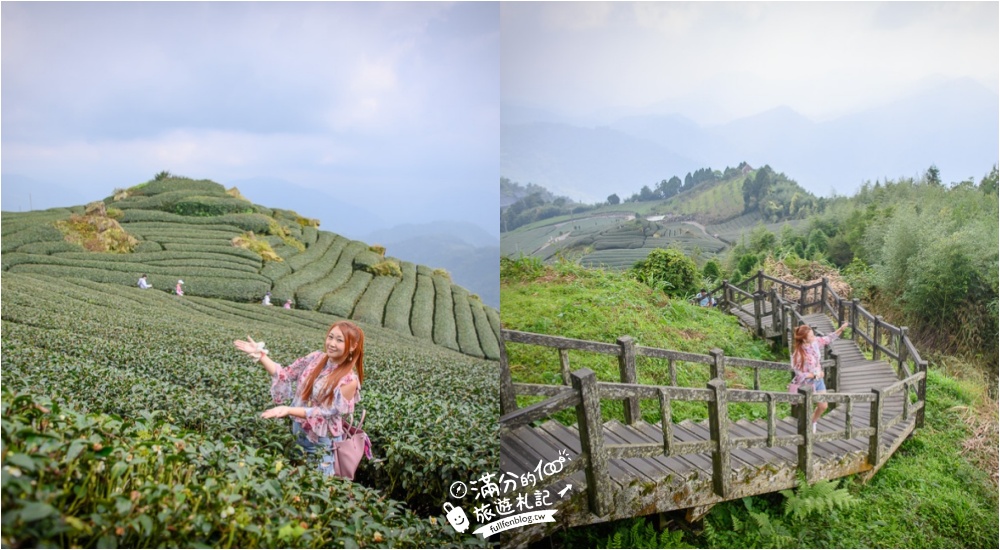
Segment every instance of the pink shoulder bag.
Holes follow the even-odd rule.
[[[333,453],[335,457],[334,475],[348,479],[353,480],[356,471],[363,457],[372,458],[370,438],[362,428],[365,417],[366,411],[362,411],[361,419],[357,426],[352,425],[348,420],[341,416],[343,431],[343,439],[333,443]]]

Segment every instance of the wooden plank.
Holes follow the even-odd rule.
[[[754,451],[765,454],[768,458],[773,457],[778,461],[787,462],[791,464],[797,464],[797,452],[794,447],[783,446],[755,448]],[[743,433],[757,437],[767,437],[767,428],[759,424],[750,422],[745,420],[741,420],[732,424]]]
[[[551,437],[553,441],[576,453],[580,453],[580,442],[578,432],[574,431],[559,423],[550,420],[538,428]],[[631,476],[616,463],[619,461],[609,461],[608,467],[612,483],[620,490],[623,482],[626,483]]]
[[[692,471],[698,471],[699,475],[711,477],[711,466],[710,461],[703,461],[700,466],[699,463],[691,459],[694,455],[678,455],[676,456],[667,458],[667,463],[671,470],[677,472],[680,476],[685,478],[689,477]],[[638,432],[653,441],[660,441],[662,444],[662,432],[660,427],[641,422],[636,425]],[[707,470],[704,464],[708,463]]]
[[[656,438],[652,438],[647,435],[646,430],[653,427],[659,430],[658,426],[647,423],[643,421],[638,421],[635,426],[627,427],[619,432],[629,444],[657,444],[662,450],[662,437]],[[656,468],[662,472],[663,477],[670,475],[684,476],[686,471],[690,468],[679,467],[679,462],[677,458],[663,455],[652,457],[645,459],[653,462]]]
[[[657,482],[667,475],[653,460],[645,458],[630,458],[628,459],[618,459],[635,472],[635,477],[648,481]],[[613,445],[625,445],[636,442],[634,437],[627,433],[629,430],[627,426],[615,420],[612,420],[605,424],[605,434],[606,442]]]
[[[705,470],[711,477],[712,467],[712,463],[710,455],[702,453],[683,455],[692,462],[698,465],[699,468]],[[674,428],[675,438],[679,441],[694,441],[703,442],[708,438],[699,437],[690,433],[680,424],[675,423]]]

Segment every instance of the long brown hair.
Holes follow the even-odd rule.
[[[811,327],[804,324],[797,327],[794,332],[793,345],[793,352],[791,358],[792,365],[794,370],[797,358],[799,365],[804,365],[805,353],[803,347],[811,331]]]
[[[363,381],[364,332],[354,324],[348,321],[339,321],[332,324],[324,334],[324,350],[325,348],[325,339],[334,328],[339,328],[344,336],[345,350],[348,354],[347,359],[333,370],[324,382],[319,402],[326,405],[331,405],[334,395],[334,391],[341,379],[353,370],[357,370],[359,382]],[[319,357],[311,372],[303,382],[301,386],[301,395],[304,401],[308,401],[312,395],[314,385],[323,369],[322,364],[330,359],[326,353],[322,353]]]

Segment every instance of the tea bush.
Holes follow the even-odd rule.
[[[321,232],[318,237],[316,243],[301,254],[293,258],[289,258],[289,264],[293,271],[297,271],[320,259],[327,251],[336,239],[343,239],[343,237],[327,232]]]
[[[399,280],[395,277],[376,276],[371,281],[359,300],[352,313],[352,318],[367,323],[382,326],[384,314],[389,297]]]
[[[453,299],[450,280],[443,275],[437,274],[432,277],[435,292],[433,326],[433,338],[435,343],[454,350],[459,350],[456,333]]]
[[[62,233],[52,225],[43,224],[45,225],[34,225],[10,234],[4,234],[2,240],[0,240],[0,251],[4,252],[13,251],[24,245],[32,243],[51,242],[65,242]]]
[[[311,283],[300,286],[296,291],[299,307],[306,309],[318,309],[322,302],[325,295],[343,286],[349,279],[353,272],[349,259],[363,248],[363,243],[348,240],[338,236],[320,262],[328,267],[326,274]]]
[[[196,191],[204,195],[214,194],[219,195],[225,195],[225,187],[220,184],[207,180],[194,180],[190,178],[178,177],[172,176],[164,179],[151,181],[134,186],[128,189],[129,196],[150,196],[166,192],[183,190],[190,191]]]
[[[358,545],[479,545],[479,540],[459,537],[439,520],[436,527],[385,498],[406,498],[409,508],[437,516],[451,480],[469,480],[498,467],[495,363],[476,360],[401,334],[361,323],[366,333],[366,376],[361,399],[379,462],[365,462],[358,479],[373,488],[322,479],[297,458],[286,422],[259,419],[259,412],[270,406],[266,373],[232,348],[232,340],[249,334],[266,340],[274,358],[284,364],[321,346],[326,328],[335,318],[319,313],[192,297],[177,297],[64,277],[7,273],[3,279],[1,362],[5,376],[4,392],[27,392],[59,401],[43,405],[54,412],[46,421],[52,437],[38,437],[21,428],[8,430],[11,416],[4,408],[4,539],[34,546],[111,545],[148,546],[153,539],[181,546],[333,546],[353,535]],[[298,538],[280,539],[282,528],[304,521],[308,527]],[[24,455],[39,464],[35,469],[9,462],[11,454]],[[40,442],[54,446],[40,453],[23,451]],[[26,404],[18,414],[45,415]],[[4,394],[4,407],[19,398]],[[65,484],[75,470],[81,477]],[[22,476],[11,478],[10,465]],[[69,417],[71,407],[82,414]]]
[[[467,290],[456,285],[452,285],[452,292],[454,308],[454,315],[457,332],[457,338],[458,344],[462,352],[476,357],[483,357],[485,356],[479,342],[474,322],[470,305],[470,298]]]
[[[190,196],[179,201],[173,206],[172,211],[178,214],[186,216],[220,216],[228,214],[253,213],[252,204],[248,201],[232,197]]]
[[[435,297],[434,281],[429,274],[421,274],[418,265],[415,290],[410,318],[410,325],[413,336],[429,339],[433,337]]]
[[[486,358],[490,359],[499,360],[499,345],[496,334],[494,333],[486,313],[486,309],[482,303],[478,301],[470,301],[470,307],[473,318],[478,339],[481,348]]]
[[[39,254],[46,255],[65,252],[85,252],[84,248],[78,244],[61,241],[52,241],[50,242],[36,242],[27,244],[17,248],[17,252],[32,254]]]
[[[409,318],[416,286],[416,266],[410,262],[402,261],[400,265],[402,278],[394,287],[386,305],[384,324],[387,328],[408,334],[411,334]]]
[[[362,271],[354,271],[349,280],[342,286],[338,289],[324,296],[322,303],[319,308],[319,311],[340,317],[350,317],[351,313],[354,309],[355,305],[360,297],[374,277],[369,273]]]

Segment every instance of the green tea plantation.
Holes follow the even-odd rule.
[[[109,218],[121,211],[120,226],[136,239],[132,253],[90,252],[88,243],[67,243],[54,223],[85,211],[81,208],[3,215],[2,332],[2,542],[4,547],[482,547],[482,538],[455,533],[440,511],[450,483],[498,470],[497,377],[497,314],[429,268],[400,262],[398,274],[367,271],[385,260],[376,247],[362,246],[294,219],[294,214],[250,205],[238,197],[218,195],[216,183],[181,180],[179,190],[163,182],[149,182],[150,193],[106,200]],[[362,403],[375,459],[363,461],[355,481],[324,478],[302,461],[285,420],[260,419],[260,413],[272,406],[267,373],[231,344],[249,335],[265,341],[273,359],[284,364],[321,347],[327,326],[342,318],[354,318],[367,335]],[[263,307],[258,300],[269,289],[276,304],[284,303],[278,288],[319,296],[313,309]],[[252,230],[256,239],[266,239],[281,260],[263,261],[261,252],[234,246],[231,239]],[[134,283],[145,272],[155,289],[142,291]],[[179,279],[185,280],[183,297],[166,291]],[[320,294],[322,281],[340,285]]]

